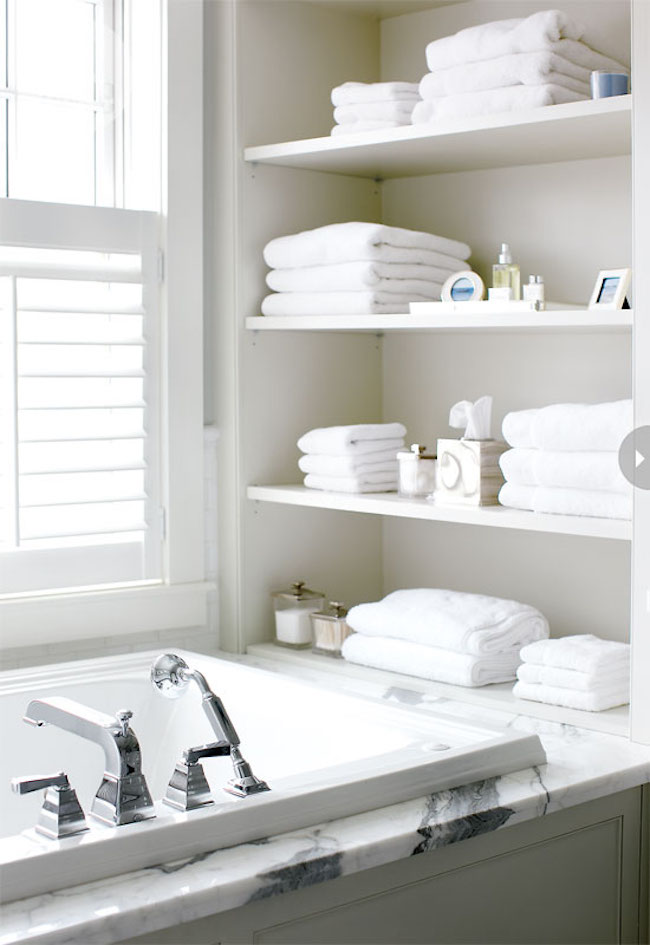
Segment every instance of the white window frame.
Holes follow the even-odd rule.
[[[203,464],[203,377],[202,368],[203,322],[202,232],[203,226],[203,0],[165,0],[163,7],[163,102],[163,204],[161,216],[162,273],[163,287],[161,311],[162,384],[162,428],[160,432],[163,456],[162,499],[166,514],[162,580],[93,589],[20,595],[0,602],[0,647],[7,648],[98,638],[206,625],[206,596],[212,586],[204,581]]]

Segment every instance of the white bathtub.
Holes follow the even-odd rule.
[[[179,651],[191,667],[200,670],[224,703],[240,735],[242,752],[257,776],[268,782],[271,792],[238,799],[221,790],[233,771],[228,757],[203,760],[215,805],[188,813],[177,813],[160,802],[182,750],[216,740],[201,709],[199,691],[192,685],[178,701],[165,700],[150,686],[149,667],[156,653],[112,657],[32,670],[0,674],[0,719],[2,743],[0,766],[0,858],[2,899],[8,901],[183,858],[421,796],[546,762],[539,738],[496,731],[444,716],[416,716],[408,710],[322,689],[228,659],[217,659]],[[37,729],[21,721],[30,699],[63,695],[110,714],[125,708],[133,710],[132,726],[140,742],[145,776],[156,805],[156,819],[114,828],[102,826],[87,815],[103,772],[103,752],[96,744],[48,725]],[[67,773],[87,816],[90,832],[60,841],[47,840],[33,832],[44,792],[21,796],[10,792],[10,778],[62,771]]]

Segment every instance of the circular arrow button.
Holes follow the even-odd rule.
[[[650,490],[650,426],[642,426],[635,429],[625,437],[620,447],[618,456],[620,469],[623,475],[632,485],[645,490]]]

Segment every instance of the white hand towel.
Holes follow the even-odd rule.
[[[579,634],[571,636],[544,640],[529,644],[522,649],[521,657],[523,661],[539,665],[568,669],[590,674],[598,674],[616,669],[618,671],[629,670],[631,649],[629,644],[607,640],[591,634]]]
[[[347,618],[349,626],[362,635],[390,637],[415,643],[476,655],[492,654],[548,637],[549,627],[545,617],[532,606],[510,600],[442,589],[417,588],[396,591],[377,602],[360,604],[350,609]]]
[[[500,456],[499,464],[506,480],[515,484],[603,491],[619,492],[631,495],[632,487],[621,473],[617,452],[595,451],[564,452],[516,448],[507,451]]]
[[[618,451],[622,441],[633,428],[633,412],[631,399],[613,402],[594,404],[556,404],[537,409],[511,412],[504,417],[502,428],[503,439],[512,447],[533,448],[549,451]]]
[[[509,54],[527,52],[546,48],[562,39],[581,40],[585,32],[584,28],[572,21],[566,14],[556,10],[539,11],[527,17],[494,21],[464,29],[452,35],[430,42],[425,49],[426,62],[430,71],[448,68],[452,66],[500,57]]]
[[[404,442],[406,427],[400,422],[388,422],[386,423],[351,424],[312,429],[301,436],[297,443],[298,448],[304,453],[332,455],[354,455],[371,453],[379,450],[400,449]]]
[[[590,71],[550,51],[512,54],[495,59],[457,66],[425,74],[420,83],[420,96],[425,99],[517,85],[533,85],[548,84],[561,85],[590,96]]]
[[[353,221],[345,223],[332,224],[306,231],[273,239],[265,246],[263,255],[268,266],[272,268],[292,268],[300,266],[320,265],[357,260],[370,260],[441,265],[439,258],[418,255],[417,251],[427,254],[442,254],[448,257],[468,259],[471,253],[470,247],[465,243],[432,234],[374,223]]]
[[[441,291],[446,277],[437,282],[421,279],[381,279],[372,287],[353,286],[348,289],[331,284],[328,288],[324,284],[325,280],[320,274],[314,279],[315,284],[309,286],[309,276],[305,277],[302,273],[312,272],[318,268],[328,269],[336,267],[324,266],[290,270],[273,270],[268,274],[267,281],[276,291],[284,293],[293,292],[311,295],[317,293],[328,294],[344,292],[363,293],[371,292],[379,297],[387,296],[398,297],[398,301],[415,296],[428,299],[440,299]],[[279,273],[296,273],[295,278],[271,278]],[[289,288],[277,289],[278,284],[293,284],[296,288]],[[301,284],[305,288],[297,288]]]
[[[347,661],[392,672],[468,687],[475,687],[493,683],[506,682],[514,679],[519,659],[517,648],[493,654],[480,656],[454,652],[440,648],[383,637],[368,637],[361,634],[353,634],[344,641],[341,654]]]
[[[368,132],[383,131],[410,126],[411,120],[409,116],[408,121],[386,120],[373,120],[357,121],[344,124],[336,124],[331,128],[330,135],[335,136],[358,134],[362,134]]]
[[[409,102],[388,101],[384,102],[342,105],[335,108],[333,113],[334,121],[339,124],[348,124],[359,121],[395,121],[409,125],[412,112],[417,100]]]
[[[444,267],[429,266],[421,264],[414,265],[365,261],[358,261],[318,266],[309,266],[287,269],[273,269],[266,275],[266,282],[271,289],[278,292],[297,292],[385,290],[389,287],[399,293],[403,285],[408,292],[412,286],[420,286],[422,282],[434,284],[436,288],[442,285],[450,275],[463,269],[467,264],[459,259],[454,259],[452,265]]]
[[[444,119],[488,114],[536,108],[588,99],[588,95],[557,85],[546,84],[532,86],[520,85],[428,99],[417,104],[413,111],[412,120],[414,125],[426,124]]]
[[[629,683],[622,683],[611,688],[585,691],[571,689],[517,681],[513,689],[513,695],[519,698],[550,704],[588,711],[603,711],[629,702]]]
[[[282,292],[269,295],[264,298],[261,305],[261,310],[264,316],[341,315],[404,314],[409,313],[409,306],[411,301],[430,301],[433,296],[429,292],[426,296],[413,293],[401,293],[368,290],[348,292],[339,291],[327,292]]]
[[[605,687],[613,687],[629,683],[630,670],[629,661],[625,665],[613,664],[612,668],[607,667],[592,673],[552,666],[547,666],[528,662],[524,662],[517,668],[517,676],[522,682],[552,686],[580,691],[590,691]]]
[[[304,477],[304,487],[325,491],[349,493],[351,494],[364,493],[396,492],[398,487],[397,474],[384,473],[361,474],[347,477],[339,476],[322,476],[310,473]]]
[[[332,105],[339,106],[343,105],[391,101],[404,101],[417,100],[419,96],[417,83],[411,83],[398,81],[375,83],[363,83],[350,81],[334,88],[331,93]]]
[[[499,491],[498,498],[500,504],[507,507],[541,513],[581,516],[612,519],[630,520],[632,516],[632,494],[616,492],[553,488],[519,485],[513,482],[506,482]]]
[[[395,450],[366,454],[357,457],[346,455],[329,455],[307,454],[300,457],[298,463],[300,470],[306,473],[311,473],[324,476],[338,476],[361,475],[368,473],[388,473],[397,475],[398,467]],[[383,456],[381,460],[376,459]]]

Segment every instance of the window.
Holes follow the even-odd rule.
[[[36,640],[129,631],[202,623],[201,445],[200,291],[188,290],[182,307],[180,286],[187,277],[200,277],[200,264],[189,271],[187,249],[201,257],[200,181],[186,180],[182,156],[174,155],[175,180],[162,182],[168,158],[160,136],[165,118],[170,142],[176,121],[183,121],[184,142],[200,153],[201,0],[0,0],[0,190],[6,198],[0,202],[0,622],[5,646],[24,644],[23,631]],[[175,90],[166,103],[162,90],[174,68],[193,78],[191,101]],[[164,51],[171,18],[182,41]],[[42,627],[44,596],[55,594],[56,608],[49,599],[50,627]],[[94,613],[92,629],[87,627],[88,607]]]

